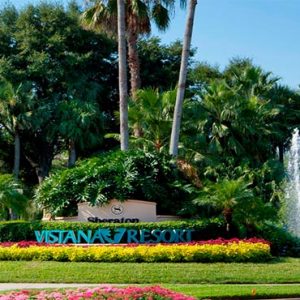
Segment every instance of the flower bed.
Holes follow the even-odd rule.
[[[271,259],[270,246],[266,241],[260,240],[256,241],[252,240],[222,240],[218,240],[206,242],[185,244],[169,244],[141,245],[120,245],[82,246],[54,245],[40,246],[33,244],[17,246],[19,244],[7,245],[0,246],[0,260],[24,260],[61,261],[86,262],[261,262]]]
[[[270,244],[267,240],[257,238],[243,239],[234,238],[230,239],[219,238],[217,239],[208,240],[202,241],[196,241],[185,243],[176,243],[176,245],[208,245],[217,244],[222,245],[226,244],[243,242],[250,243],[261,243],[270,245]],[[74,246],[78,246],[87,247],[96,244],[53,244],[41,242],[33,241],[21,241],[17,242],[0,242],[0,247],[6,247],[17,246],[21,248],[26,248],[32,246],[59,246],[59,247],[63,246],[67,246],[69,247]],[[95,245],[102,246],[124,246],[124,244],[97,244]],[[133,243],[129,244],[126,244],[126,247],[136,247],[141,245],[142,244]],[[147,244],[147,243],[143,245],[152,246],[158,245],[154,243]],[[170,243],[159,243],[162,245],[170,245]]]
[[[124,299],[131,300],[139,299],[140,300],[145,300],[149,299],[156,300],[196,300],[193,297],[187,296],[162,288],[158,286],[148,287],[133,287],[119,288],[108,286],[103,287],[91,288],[83,288],[75,290],[56,291],[52,292],[48,291],[32,292],[26,291],[16,292],[12,292],[8,294],[4,295],[0,295],[0,300],[42,300],[46,299],[51,300],[64,300],[95,299],[99,300],[103,299],[120,300]]]

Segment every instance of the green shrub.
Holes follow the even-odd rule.
[[[76,207],[77,202],[87,201],[93,205],[105,204],[111,199],[125,200],[126,199],[137,199],[157,202],[158,213],[177,213],[183,205],[187,199],[188,194],[183,187],[188,183],[183,175],[172,161],[170,156],[157,153],[146,153],[142,151],[130,151],[126,152],[116,151],[100,155],[81,162],[74,168],[61,171],[51,176],[40,185],[36,192],[35,199],[38,204],[54,215],[67,207]]]
[[[271,244],[271,249],[272,255],[281,256],[300,257],[300,239],[290,233],[285,229],[279,225],[271,224],[267,223],[255,229],[254,235],[269,241]]]
[[[28,205],[28,199],[23,193],[23,186],[10,174],[0,174],[0,220],[7,219],[8,217],[8,212],[10,208],[14,214],[22,215],[24,217],[26,214],[26,209]]]
[[[30,241],[35,240],[34,230],[85,230],[95,230],[101,228],[107,228],[112,229],[120,227],[131,229],[147,229],[151,230],[158,229],[162,230],[171,228],[174,229],[190,229],[194,230],[193,235],[193,239],[198,240],[206,240],[220,237],[221,236],[225,236],[226,230],[224,221],[220,219],[212,219],[208,220],[170,221],[151,223],[126,223],[122,224],[112,223],[97,223],[75,222],[38,222],[14,221],[0,222],[0,242],[13,241],[20,241],[25,240]]]

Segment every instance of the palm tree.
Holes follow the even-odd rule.
[[[298,93],[287,86],[283,86],[277,83],[269,92],[270,102],[273,107],[278,107],[280,111],[279,115],[276,116],[276,123],[277,131],[275,136],[274,134],[273,142],[274,148],[278,147],[279,160],[282,164],[284,161],[284,149],[289,146],[292,130],[300,126],[300,109],[300,96]]]
[[[133,132],[137,127],[141,129],[144,135],[133,138],[131,142],[137,145],[149,149],[161,152],[167,148],[169,139],[169,133],[171,129],[173,111],[176,98],[176,90],[167,91],[162,93],[155,89],[146,89],[137,91],[135,100],[131,99],[129,103],[129,124]]]
[[[253,165],[258,165],[264,162],[274,152],[272,144],[270,142],[277,133],[276,119],[280,112],[277,106],[271,104],[269,100],[266,100],[258,94],[250,92],[256,90],[251,85],[244,87],[238,83],[231,87],[225,80],[219,80],[211,83],[202,99],[198,104],[202,113],[195,125],[199,124],[199,131],[203,133],[206,137],[207,147],[208,152],[216,156],[221,157],[229,156],[239,160],[247,160]]]
[[[101,138],[99,134],[99,126],[102,122],[101,114],[98,109],[96,103],[92,102],[84,101],[71,97],[65,101],[61,101],[58,105],[56,116],[60,121],[58,127],[58,131],[65,140],[68,146],[68,167],[74,167],[77,157],[76,150],[76,145],[79,145],[81,149],[85,148],[87,146],[96,144]]]
[[[8,217],[8,211],[16,213],[19,215],[23,213],[26,209],[27,204],[27,200],[26,196],[24,196],[22,192],[22,188],[18,182],[14,179],[12,175],[8,174],[2,174],[0,177],[0,220]]]
[[[16,179],[18,179],[20,167],[20,157],[21,153],[20,134],[21,130],[29,126],[27,122],[31,114],[32,107],[32,100],[34,95],[31,91],[31,85],[27,84],[21,84],[16,88],[9,82],[4,79],[0,79],[0,123],[6,130],[14,139],[14,162],[13,173]]]
[[[137,90],[141,87],[140,72],[140,66],[137,48],[137,43],[139,35],[144,34],[149,34],[151,31],[151,21],[153,21],[159,30],[164,30],[168,27],[170,19],[168,9],[174,8],[175,0],[160,0],[152,1],[130,0],[125,1],[125,5],[126,33],[123,35],[126,36],[128,49],[128,62],[130,73],[131,90],[130,94],[134,98]],[[117,32],[117,11],[116,0],[97,0],[92,7],[91,7],[84,12],[82,17],[84,24],[87,24],[91,28],[97,29],[116,37]],[[181,4],[186,1],[181,0]]]
[[[195,11],[197,3],[197,0],[189,0],[189,6],[187,20],[184,38],[181,63],[179,78],[177,94],[175,107],[173,121],[171,136],[170,143],[170,149],[169,151],[171,155],[176,156],[178,155],[178,151],[180,128],[182,115],[182,111],[184,96],[186,80],[187,73],[188,61],[190,50],[194,19]]]
[[[127,0],[125,8],[125,14],[126,28],[123,37],[126,36],[128,48],[128,64],[130,72],[130,82],[131,86],[130,93],[132,98],[135,99],[137,90],[141,87],[140,72],[140,65],[137,48],[137,43],[139,35],[144,34],[149,34],[151,31],[151,19],[155,23],[159,30],[163,31],[168,27],[170,19],[168,9],[173,9],[175,4],[175,0],[155,0],[150,1],[134,0]],[[99,29],[115,37],[117,30],[117,13],[116,0],[97,0],[95,4],[84,12],[82,18],[85,24],[92,28]],[[127,126],[123,124],[122,117],[126,118],[125,106],[122,103],[122,110],[120,114],[120,126]],[[135,137],[141,137],[143,133],[139,127],[135,125],[134,131]],[[185,4],[185,0],[180,0],[180,4],[183,6]],[[119,64],[121,64],[121,60],[119,60]],[[125,87],[123,82],[122,86]]]
[[[209,184],[200,192],[198,196],[193,202],[197,205],[203,208],[206,206],[210,206],[221,211],[226,223],[226,230],[229,232],[233,223],[247,226],[249,229],[252,225],[261,223],[265,220],[274,218],[274,211],[270,205],[266,204],[259,198],[255,196],[251,188],[251,182],[247,182],[242,177],[234,180],[225,179],[217,183],[213,183]]]

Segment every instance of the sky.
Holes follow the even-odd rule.
[[[197,48],[196,59],[214,65],[218,65],[222,70],[232,57],[251,58],[255,64],[281,78],[281,83],[296,89],[300,83],[300,0],[198,0],[195,19],[192,45]],[[182,40],[184,33],[186,10],[181,10],[178,5],[169,28],[166,32],[162,33],[153,28],[153,34],[160,37],[163,43],[169,43],[178,39]],[[40,0],[11,0],[8,2],[22,9],[27,3],[39,3]],[[0,0],[0,7],[5,4],[8,0]],[[58,0],[57,3],[67,3],[67,0]]]

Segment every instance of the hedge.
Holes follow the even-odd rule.
[[[83,262],[263,262],[271,259],[270,246],[264,242],[253,243],[245,241],[240,241],[223,244],[190,244],[164,245],[160,244],[150,246],[146,245],[130,246],[90,246],[86,247],[80,246],[32,246],[24,248],[14,245],[10,247],[0,247],[0,260],[22,260],[29,261],[33,260],[46,261],[60,261]]]
[[[0,242],[15,241],[23,241],[25,240],[30,241],[35,240],[34,230],[40,230],[84,230],[82,231],[90,230],[96,230],[102,228],[114,229],[117,228],[138,229],[136,230],[145,229],[153,230],[158,229],[162,230],[165,229],[191,229],[195,231],[192,234],[193,240],[206,240],[221,237],[231,237],[226,234],[226,227],[225,222],[221,219],[213,218],[215,219],[203,220],[171,221],[159,222],[137,223],[99,223],[77,222],[47,222],[35,221],[31,222],[25,221],[12,221],[0,222]]]

